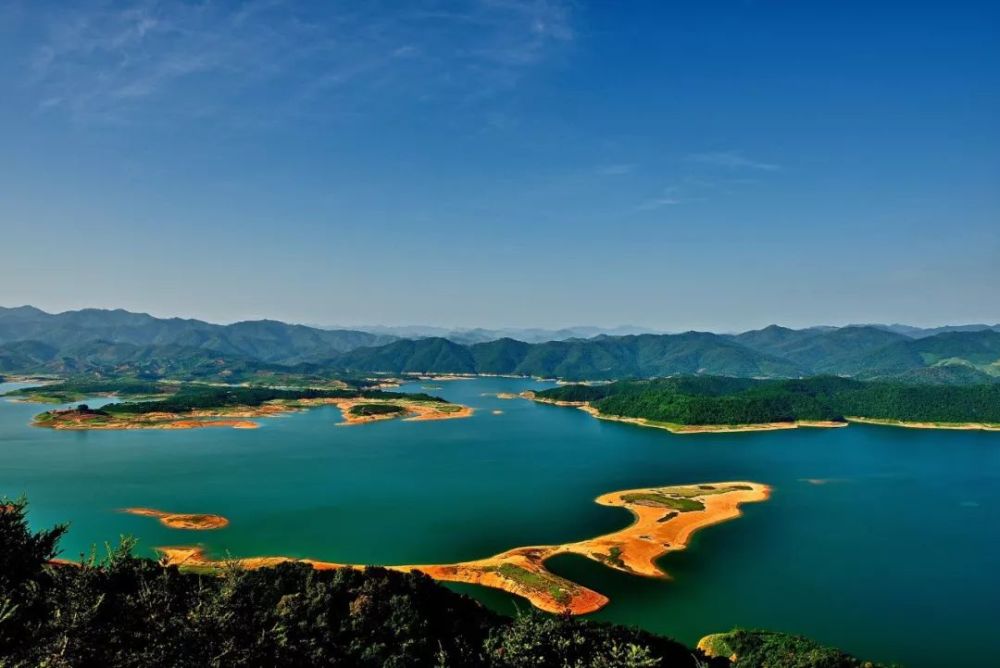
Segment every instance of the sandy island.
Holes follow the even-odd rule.
[[[595,500],[602,505],[625,508],[633,514],[634,522],[622,530],[574,543],[520,547],[483,559],[453,564],[389,566],[393,570],[422,572],[437,580],[469,583],[496,588],[523,597],[540,609],[555,613],[584,614],[596,611],[609,602],[604,595],[552,573],[545,568],[545,561],[558,554],[575,553],[626,573],[649,577],[669,577],[656,564],[656,559],[669,552],[684,549],[694,531],[741,516],[740,504],[767,500],[770,493],[769,486],[748,482],[725,482],[706,484],[638,489],[605,494]],[[199,547],[157,547],[165,563],[193,569],[213,569],[221,567],[225,562],[209,559]],[[267,567],[288,561],[300,561],[320,569],[357,568],[361,566],[311,560],[298,560],[279,556],[238,559],[237,563],[247,568]]]
[[[157,518],[163,525],[177,529],[200,530],[208,530],[221,529],[229,524],[228,519],[219,515],[172,513],[149,508],[136,507],[122,509],[121,512],[129,514]]]
[[[239,406],[197,410],[182,413],[160,412],[137,414],[110,415],[99,410],[66,409],[49,411],[36,416],[33,425],[59,430],[81,430],[186,429],[216,427],[228,427],[236,429],[256,429],[261,425],[251,419],[279,416],[318,406],[331,405],[339,408],[343,417],[341,424],[359,424],[402,417],[406,421],[438,420],[470,417],[473,413],[473,408],[453,403],[402,399],[332,398],[276,400],[256,406]],[[403,408],[401,412],[370,415],[358,415],[351,412],[351,407],[366,404],[389,404]]]
[[[365,399],[338,399],[334,400],[324,399],[306,401],[318,401],[337,406],[341,412],[343,420],[340,425],[350,425],[401,418],[405,421],[416,421],[439,420],[465,418],[471,416],[474,412],[473,408],[462,405],[442,402],[401,400]],[[366,404],[390,404],[404,409],[399,413],[373,414],[359,415],[352,412],[351,408]]]

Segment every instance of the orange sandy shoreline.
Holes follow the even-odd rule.
[[[650,488],[609,493],[596,498],[598,504],[629,509],[634,523],[619,531],[573,543],[515,548],[487,558],[453,564],[403,565],[387,567],[402,572],[420,571],[437,580],[468,583],[497,588],[525,598],[541,610],[556,613],[584,614],[596,611],[609,602],[604,595],[547,571],[545,561],[558,554],[575,553],[626,573],[649,577],[669,577],[655,563],[665,553],[685,549],[694,531],[741,516],[740,504],[764,501],[769,498],[770,488],[763,484],[747,482],[726,482],[709,484]],[[200,547],[157,547],[165,563],[184,567],[219,568],[224,562],[207,558]],[[237,559],[236,563],[247,568],[267,567],[290,561],[299,561],[319,569],[358,568],[362,566],[276,556]]]

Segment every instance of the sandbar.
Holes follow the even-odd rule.
[[[670,577],[655,564],[658,558],[669,552],[684,549],[696,530],[741,516],[740,504],[764,501],[771,495],[769,486],[750,482],[723,482],[706,484],[636,489],[604,494],[596,499],[597,504],[628,509],[633,517],[633,524],[618,531],[573,543],[520,547],[483,559],[450,564],[401,565],[387,567],[404,572],[420,571],[437,580],[469,583],[496,588],[522,597],[541,610],[554,613],[585,614],[596,611],[609,602],[606,596],[546,570],[545,561],[558,554],[577,554],[623,572],[646,577]],[[225,562],[209,559],[199,547],[157,547],[167,564],[190,568],[211,569],[220,567]],[[362,566],[276,556],[238,559],[237,563],[246,568],[265,567],[288,561],[300,561],[321,569],[358,568]]]

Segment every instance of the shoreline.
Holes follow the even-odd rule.
[[[853,416],[845,416],[846,422],[878,426],[884,426],[917,429],[937,429],[971,431],[1000,431],[1000,423],[966,422],[907,421],[875,418],[868,418]]]
[[[632,514],[632,522],[623,529],[576,542],[552,545],[517,547],[487,558],[448,564],[394,565],[385,568],[404,572],[419,571],[436,580],[474,584],[499,589],[526,599],[534,606],[546,612],[577,615],[591,613],[605,606],[610,600],[604,595],[551,572],[544,566],[547,559],[560,554],[577,554],[619,571],[644,577],[669,578],[669,574],[659,568],[655,562],[666,553],[685,549],[695,531],[742,516],[741,504],[767,501],[771,492],[770,486],[749,482],[724,482],[627,490],[602,494],[594,501],[601,505],[624,508]],[[226,562],[209,558],[201,547],[156,547],[167,565],[214,571]],[[261,568],[291,561],[301,562],[318,569],[364,568],[359,565],[278,556],[235,559],[244,568]]]

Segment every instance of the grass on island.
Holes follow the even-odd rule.
[[[622,549],[618,546],[613,546],[606,555],[602,554],[594,555],[613,566],[627,570],[627,566],[622,558]]]
[[[656,492],[641,492],[622,495],[622,499],[627,502],[642,505],[653,505],[672,509],[681,512],[686,512],[704,510],[704,504],[697,500],[675,496],[670,496]]]
[[[455,413],[464,410],[464,407],[456,404],[445,403],[445,404],[435,406],[435,410],[442,413]]]
[[[542,591],[546,592],[561,605],[567,605],[572,597],[571,591],[561,582],[546,573],[537,573],[517,565],[505,563],[496,568],[496,572],[503,577],[518,583],[528,589],[536,591]]]
[[[351,415],[360,417],[371,416],[381,416],[402,414],[407,412],[406,408],[397,404],[381,403],[362,403],[350,407],[349,412]]]

